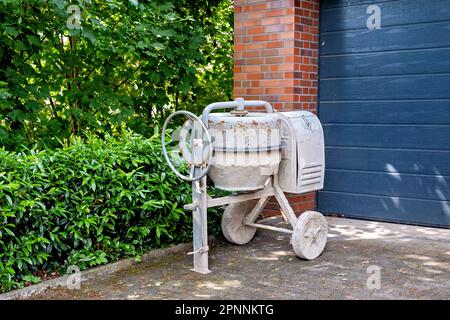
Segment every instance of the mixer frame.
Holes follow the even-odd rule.
[[[297,256],[309,260],[315,259],[324,250],[328,229],[326,220],[319,212],[311,211],[306,211],[298,218],[279,184],[277,171],[268,179],[263,189],[217,198],[211,198],[207,193],[207,175],[212,157],[212,140],[208,132],[208,114],[215,109],[233,108],[236,112],[243,112],[245,106],[256,106],[265,107],[268,113],[274,113],[273,107],[266,101],[245,101],[241,98],[234,101],[214,103],[206,107],[200,118],[188,111],[178,111],[170,115],[164,123],[162,133],[162,141],[163,153],[171,169],[181,178],[192,183],[192,203],[185,205],[184,209],[192,211],[193,217],[193,251],[188,254],[193,254],[194,260],[193,271],[203,274],[210,273],[208,262],[208,255],[207,208],[228,205],[222,220],[223,233],[228,240],[236,244],[244,244],[250,241],[253,237],[257,228],[290,234],[294,250]],[[165,134],[169,122],[175,115],[186,115],[193,123],[193,132],[191,136],[191,169],[189,177],[183,175],[177,171],[171,162],[165,146]],[[281,212],[284,219],[293,229],[283,228],[256,222],[257,219],[272,195],[276,199],[281,208]],[[232,205],[254,200],[258,200],[249,212],[243,212],[241,207]],[[207,148],[208,156],[206,161],[204,155]],[[201,133],[206,131],[206,141],[204,141],[205,135]],[[292,130],[288,122],[288,129]],[[231,223],[224,223],[224,219]],[[311,248],[316,241],[316,246]],[[281,121],[285,121],[281,116]]]

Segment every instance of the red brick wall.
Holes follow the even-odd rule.
[[[319,0],[235,0],[234,4],[235,8],[234,88],[235,97],[269,101],[278,110],[284,110],[305,109],[313,112],[317,112],[318,76],[319,7]],[[299,213],[307,209],[315,208],[315,193],[304,195],[289,195],[290,202],[294,210]],[[279,209],[275,202],[270,202],[265,209],[265,214],[279,214]]]

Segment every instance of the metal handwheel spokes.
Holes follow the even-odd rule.
[[[192,164],[192,152],[194,148],[193,141],[193,135],[195,128],[196,123],[190,119],[185,121],[181,128],[179,132],[179,147],[183,157],[186,162]],[[199,163],[198,164],[199,166],[204,163],[208,163],[208,152],[205,152],[205,149],[209,148],[208,142],[205,142],[208,144],[202,151],[202,157],[198,159]],[[203,136],[202,142],[207,141]],[[201,128],[196,128],[199,129]]]
[[[203,122],[193,113],[186,111],[176,111],[169,116],[165,121],[163,126],[161,139],[163,154],[166,161],[171,170],[180,178],[186,181],[191,182],[197,181],[206,176],[210,168],[213,153],[212,140],[207,128]],[[189,120],[185,122],[180,133],[180,135],[184,134],[186,138],[189,125],[191,129],[191,150],[190,152],[186,144],[186,139],[181,140],[180,141],[180,149],[183,155],[183,158],[190,164],[191,168],[189,176],[184,175],[177,170],[171,160],[167,152],[165,137],[168,125],[173,118],[178,115],[183,115],[189,118]],[[197,176],[194,176],[195,167],[202,167],[201,173]],[[201,130],[199,132],[195,130]]]

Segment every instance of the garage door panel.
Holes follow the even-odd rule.
[[[397,100],[379,101],[381,100],[374,100],[372,101],[357,101],[353,102],[343,101],[322,101],[320,104],[321,114],[321,120],[323,124],[333,123],[338,124],[342,124],[346,123],[355,124],[367,123],[372,124],[450,124],[450,100],[420,100],[416,101],[406,100],[401,101]]]
[[[320,90],[321,99],[325,101],[344,101],[367,100],[377,100],[414,99],[450,99],[450,74],[443,75],[422,75],[371,77],[322,79],[320,82]],[[449,84],[448,87],[442,84]]]
[[[385,148],[397,148],[410,149],[431,150],[435,149],[440,150],[450,150],[450,125],[424,125],[420,126],[412,125],[406,125],[402,126],[396,125],[359,125],[337,124],[323,124],[324,130],[325,140],[326,146],[331,146]]]
[[[448,5],[448,0],[410,0],[408,1],[401,1],[375,2],[380,8],[382,16],[382,26],[384,27],[408,24],[412,24],[432,22],[443,20],[450,20],[450,8]],[[359,29],[364,28],[368,17],[367,7],[374,2],[360,1],[353,1],[352,6],[343,8],[341,7],[334,7],[326,6],[332,1],[324,1],[322,16],[323,22],[321,26],[321,32],[327,32],[340,30]],[[403,13],[408,12],[408,14]]]
[[[384,27],[378,30],[370,30],[367,28],[359,30],[342,31],[326,33],[322,33],[320,37],[321,51],[321,55],[325,56],[330,55],[366,52],[404,50],[445,47],[450,47],[450,37],[448,36],[450,31],[450,21],[432,23],[402,26]]]
[[[445,201],[450,198],[450,176],[443,176],[425,175],[377,172],[366,172],[346,170],[336,170],[330,169],[326,171],[325,187],[326,191],[334,191],[348,193],[360,193],[363,189],[367,195],[374,195],[431,200],[440,200]]]
[[[351,6],[355,6],[363,4],[371,4],[375,2],[372,0],[321,0],[320,5],[322,10],[324,10],[332,8],[339,8]],[[380,0],[376,2],[377,4],[391,1],[393,0]]]
[[[398,75],[408,75],[440,73],[450,73],[450,62],[448,58],[450,54],[450,48],[432,48],[434,49],[404,51],[363,53],[345,55],[329,56],[325,56],[320,59],[321,77],[322,79],[342,77],[373,76]],[[427,63],[432,60],[434,63]]]
[[[363,170],[379,172],[401,173],[427,175],[450,176],[450,152],[446,151],[412,150],[381,149],[359,148],[326,147],[325,154],[328,169],[359,170]]]
[[[318,201],[331,212],[341,213],[348,217],[408,223],[446,227],[450,226],[450,201],[444,201],[426,200],[389,197],[373,196],[362,194],[352,194],[328,192],[320,192],[318,196]],[[341,208],[346,208],[344,213]]]
[[[391,1],[330,0],[321,2],[320,32],[319,116],[323,124],[326,148],[326,173],[324,190],[318,194],[318,209],[326,213],[337,213],[364,218],[450,227],[450,1],[401,0]],[[369,30],[366,25],[368,14],[366,10],[369,4],[379,5],[381,9],[381,29]]]

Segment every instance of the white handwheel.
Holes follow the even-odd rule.
[[[307,211],[302,213],[298,219],[294,228],[292,236],[292,244],[295,254],[300,258],[308,260],[312,260],[318,257],[323,251],[327,242],[328,230],[327,221],[321,213],[314,211]]]
[[[252,211],[253,207],[252,203],[249,201],[244,201],[246,202],[241,202],[229,204],[224,211],[221,222],[221,225],[223,234],[228,241],[232,243],[242,245],[248,243],[254,237],[257,228],[244,225],[244,220],[247,214],[248,214]]]
[[[161,136],[161,142],[163,155],[168,165],[173,172],[180,178],[186,181],[192,182],[197,181],[203,178],[208,172],[211,166],[211,161],[213,156],[212,139],[205,124],[194,114],[188,111],[181,110],[173,113],[166,119],[163,125]],[[197,176],[193,176],[195,167],[197,164],[191,162],[191,171],[190,176],[186,176],[180,173],[175,167],[172,162],[167,152],[166,143],[166,132],[168,125],[173,118],[179,115],[183,115],[187,117],[191,120],[191,124],[195,122],[199,124],[206,142],[207,148],[207,156],[203,155],[203,163],[207,166],[203,169],[201,174]],[[183,128],[186,129],[184,125],[183,124]]]

